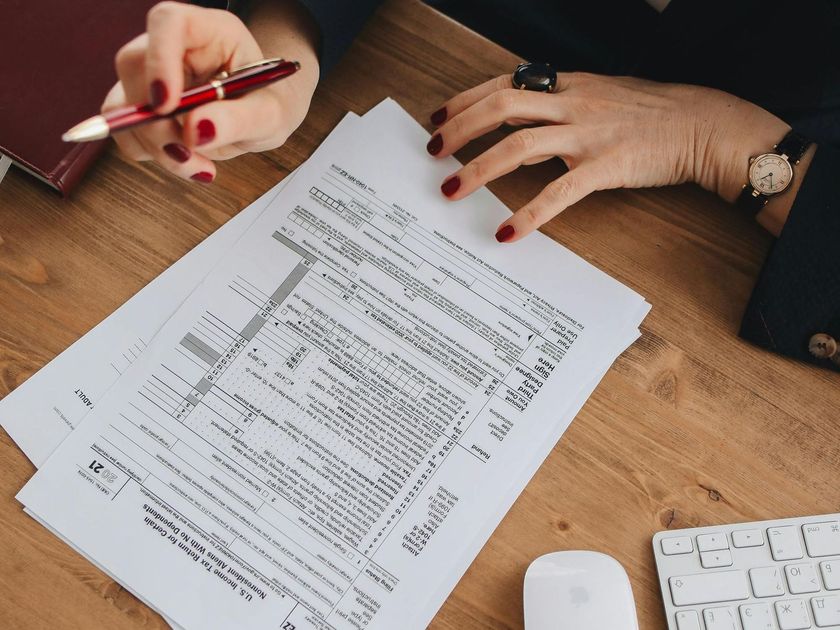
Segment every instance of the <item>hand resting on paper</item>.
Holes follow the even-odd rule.
[[[296,2],[267,1],[253,3],[249,21],[250,29],[236,16],[226,11],[202,8],[174,2],[163,2],[151,8],[147,20],[147,31],[127,44],[117,53],[115,62],[119,82],[111,89],[102,107],[103,112],[130,103],[151,102],[161,114],[173,111],[183,90],[208,81],[222,69],[231,69],[267,57],[280,57],[301,62],[301,69],[293,77],[235,99],[206,104],[178,117],[146,125],[114,135],[115,142],[125,154],[134,160],[154,160],[176,175],[206,184],[217,176],[214,161],[228,159],[246,152],[267,150],[282,145],[304,119],[318,80],[315,27]]]
[[[439,126],[426,148],[436,158],[451,155],[470,141],[504,124],[529,126],[517,130],[446,179],[440,189],[451,200],[461,199],[485,184],[522,166],[560,156],[570,170],[542,190],[536,197],[499,226],[496,238],[503,242],[519,240],[592,191],[622,187],[635,188],[694,182],[733,203],[746,180],[749,156],[765,152],[780,140],[790,128],[784,121],[760,107],[719,90],[689,85],[659,83],[630,77],[614,77],[580,73],[559,73],[555,92],[547,93],[513,89],[509,73],[454,96],[432,115],[432,122]],[[777,236],[788,214],[798,185],[795,180],[790,193],[773,199],[758,216],[758,221]],[[799,164],[797,176],[800,182],[814,152],[813,146]]]

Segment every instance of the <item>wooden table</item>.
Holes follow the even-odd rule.
[[[642,629],[665,627],[650,540],[661,529],[832,512],[840,505],[840,390],[837,375],[762,352],[736,337],[742,311],[771,240],[762,230],[708,193],[686,186],[659,190],[606,192],[592,195],[546,226],[544,232],[648,298],[654,308],[643,324],[643,337],[620,357],[438,613],[433,629],[522,628],[522,580],[529,562],[542,553],[564,549],[597,549],[613,555],[629,570]],[[417,2],[389,2],[375,16],[343,62],[322,86],[307,120],[284,148],[220,164],[218,182],[208,187],[178,181],[157,167],[126,162],[114,150],[101,160],[71,201],[63,201],[32,178],[14,169],[0,187],[0,394],[8,393],[229,218],[302,163],[348,109],[361,113],[389,95],[422,121],[453,93],[511,69],[518,58]],[[35,470],[5,433],[0,432],[2,507],[0,511],[0,628],[165,628],[163,620],[27,516],[13,497]],[[551,162],[517,171],[490,186],[510,207],[519,207],[561,171]],[[488,138],[459,155],[464,160],[488,145]]]

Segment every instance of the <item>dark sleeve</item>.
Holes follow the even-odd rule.
[[[817,149],[781,234],[771,249],[754,289],[743,319],[740,332],[742,337],[762,347],[797,359],[840,371],[840,365],[826,359],[816,359],[808,351],[809,340],[815,333],[827,333],[840,343],[840,187],[840,150],[822,145]]]
[[[320,46],[319,53],[321,76],[324,77],[338,61],[360,31],[368,18],[383,0],[296,0],[308,10],[320,30]]]

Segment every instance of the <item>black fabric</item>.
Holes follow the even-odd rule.
[[[840,151],[827,145],[819,147],[799,190],[793,209],[758,278],[741,325],[740,335],[759,345],[783,354],[824,367],[839,367],[827,360],[813,358],[806,349],[811,335],[820,332],[830,334],[840,342],[840,196],[837,192],[840,170]]]
[[[366,21],[383,0],[275,0],[279,2],[296,2],[306,9],[318,28],[319,32],[318,53],[321,78],[325,77],[340,59],[363,27]],[[222,8],[220,5],[229,5],[230,9],[246,20],[253,0],[189,0],[192,2],[208,6]]]
[[[425,0],[431,5],[529,61],[546,61],[562,71],[584,70],[602,74],[628,74],[640,55],[639,43],[649,41],[658,26],[658,13],[642,0],[495,0]]]
[[[784,119],[801,133],[821,143],[840,145],[840,1],[828,0],[672,0],[661,16],[643,0],[426,0],[431,5],[530,61],[548,61],[561,70],[633,75],[659,81],[688,83],[717,88],[753,102]]]
[[[689,83],[722,89],[764,107],[820,145],[797,196],[785,228],[767,258],[742,321],[740,336],[765,348],[831,369],[840,370],[831,361],[813,359],[807,351],[808,338],[816,332],[826,332],[840,341],[840,163],[840,23],[840,1],[825,0],[672,0],[661,16],[640,0],[451,0],[427,0],[434,6],[527,59],[553,62],[559,69],[633,75],[660,81]]]
[[[368,18],[382,0],[296,0],[307,9],[319,28],[321,36],[319,53],[320,71],[322,77],[326,76],[339,60],[361,29]]]
[[[633,73],[655,80],[696,84],[724,90],[759,105],[783,119],[799,132],[822,144],[840,145],[840,39],[837,34],[840,23],[840,2],[827,0],[672,0],[662,15],[653,37],[646,44]]]
[[[807,351],[807,339],[815,332],[828,332],[840,341],[840,195],[835,187],[840,180],[840,36],[840,0],[672,0],[661,15],[641,0],[429,0],[429,4],[529,60],[551,62],[562,71],[580,70],[608,74],[628,74],[661,81],[689,83],[722,89],[764,107],[820,145],[781,236],[768,256],[743,319],[740,334],[748,340],[779,353],[839,370],[831,361],[811,359]],[[322,72],[329,71],[380,1],[301,0],[320,27]]]
[[[222,10],[230,10],[235,8],[231,6],[230,0],[190,0],[190,4],[193,4],[202,7],[206,8],[210,8]]]

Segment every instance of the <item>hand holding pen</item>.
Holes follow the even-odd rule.
[[[305,117],[317,80],[317,62],[313,45],[297,31],[294,16],[271,14],[262,16],[261,31],[265,43],[279,47],[289,59],[300,59],[301,63],[270,60],[257,67],[246,67],[265,56],[255,37],[237,17],[228,12],[201,8],[185,4],[165,2],[155,6],[149,13],[146,32],[123,47],[116,56],[116,68],[119,82],[112,88],[102,107],[104,117],[111,120],[110,129],[103,129],[100,120],[99,131],[107,135],[128,122],[127,127],[113,136],[122,152],[134,160],[154,160],[178,176],[204,183],[212,182],[216,175],[214,160],[228,159],[246,152],[267,150],[281,145]],[[219,76],[220,69],[242,70],[228,79]],[[261,89],[252,89],[271,80],[276,81]],[[156,116],[152,122],[144,121],[152,111]],[[277,81],[296,72],[293,80]],[[116,118],[114,110],[122,110],[123,116]],[[217,94],[217,86],[226,92]]]

